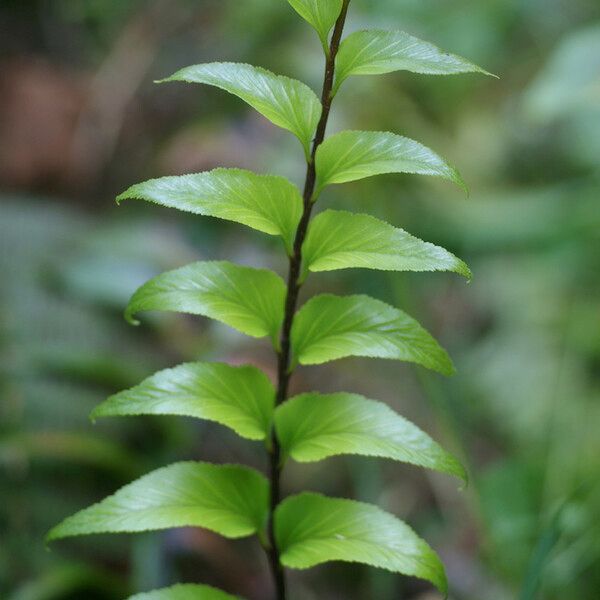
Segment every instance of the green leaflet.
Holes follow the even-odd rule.
[[[196,214],[214,217],[240,223],[267,234],[282,236],[290,253],[296,229],[302,213],[302,199],[297,188],[285,178],[271,175],[259,175],[247,170],[219,168],[208,172],[155,179],[134,185],[118,196],[117,201],[128,199],[142,199],[164,206]]]
[[[191,584],[181,584],[170,587],[145,593],[141,593],[130,597],[129,600],[236,600],[236,597],[226,593],[211,586]]]
[[[381,174],[392,173],[408,173],[435,176],[450,180],[466,190],[465,184],[457,171],[430,149],[411,139],[388,132],[346,131],[330,136],[318,149],[316,156],[317,182],[316,195],[327,185],[349,182]]]
[[[342,211],[327,210],[312,219],[303,248],[304,274],[309,270],[315,272],[351,268],[363,268],[396,271],[453,271],[470,278],[471,272],[465,263],[444,249],[416,238],[404,231],[369,215],[358,214]]]
[[[328,41],[329,34],[341,12],[343,1],[339,0],[288,0],[288,2],[300,16],[306,20],[317,32],[326,54],[329,54]]]
[[[292,344],[295,361],[305,365],[319,364],[350,356],[357,356],[400,360],[417,363],[446,375],[454,374],[453,362],[431,335],[407,314],[380,301],[365,295],[358,295],[341,297],[327,294],[312,297],[300,310],[295,318],[292,330]]]
[[[372,505],[343,499],[335,499],[312,493],[303,493],[284,500],[275,512],[275,531],[282,564],[290,568],[305,569],[330,561],[357,562],[428,580],[444,593],[448,590],[444,568],[436,553],[404,523],[392,515]]]
[[[251,535],[262,529],[266,521],[267,510],[268,486],[267,479],[256,471],[245,467],[230,465],[220,466],[198,462],[181,462],[157,470],[127,485],[102,501],[69,517],[50,531],[47,537],[48,541],[82,535],[105,533],[129,533],[192,526],[208,529],[228,538],[238,538]]]
[[[367,30],[353,33],[343,40],[336,58],[336,91],[344,80],[352,75],[375,75],[404,70],[422,74],[439,75],[447,75],[474,72],[492,75],[480,67],[461,57],[443,51],[433,44],[412,36],[402,31]]]
[[[138,312],[151,310],[180,312],[201,315],[220,321],[250,336],[260,338],[268,335],[275,340],[283,319],[284,301],[286,286],[281,278],[269,270],[245,267],[224,261],[197,262],[178,269],[161,274],[147,282],[136,291],[126,308],[125,315],[130,322],[137,323],[133,317]]]
[[[113,395],[95,409],[90,416],[94,419],[100,417],[138,415],[177,415],[194,417],[214,421],[232,429],[242,437],[253,440],[263,440],[269,431],[272,419],[275,391],[268,377],[256,367],[248,366],[237,367],[220,363],[186,363],[157,373],[131,389]]]
[[[306,85],[298,80],[276,75],[266,69],[239,63],[217,62],[186,67],[160,82],[179,81],[212,85],[239,97],[277,126],[284,128],[296,135],[303,145],[307,156],[309,155],[311,141],[321,115],[322,106],[314,92]]]
[[[450,454],[445,451],[426,434],[413,424],[396,413],[385,404],[351,393],[338,393],[326,395],[315,393],[307,393],[295,397],[278,407],[275,414],[275,427],[285,456],[290,456],[298,462],[316,462],[332,456],[351,454],[388,458],[428,468],[457,476],[466,480],[466,472],[460,463]]]

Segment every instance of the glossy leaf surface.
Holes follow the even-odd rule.
[[[342,41],[336,60],[336,90],[346,78],[352,75],[375,75],[404,70],[421,74],[440,75],[449,75],[462,73],[477,72],[489,75],[489,73],[466,59],[443,51],[433,44],[410,35],[402,31],[368,30],[353,33]]]
[[[262,528],[265,522],[267,511],[268,483],[262,475],[251,469],[234,465],[219,466],[206,463],[182,462],[159,469],[122,488],[113,495],[100,502],[69,517],[49,532],[48,540],[99,533],[128,533],[192,526],[208,529],[229,538],[238,538],[251,535]]]
[[[466,479],[466,474],[459,462],[416,426],[399,415],[383,403],[368,399],[356,394],[344,393],[329,394],[307,393],[295,397],[278,407],[275,417],[276,430],[284,453],[299,462],[316,462],[332,456],[350,454],[388,458],[447,473]]]
[[[318,191],[327,185],[354,181],[381,174],[392,173],[409,173],[440,177],[452,181],[464,189],[465,185],[458,172],[433,151],[414,140],[388,132],[356,131],[344,131],[326,139],[317,151],[316,160]]]
[[[444,568],[436,553],[404,523],[392,515],[372,505],[343,499],[335,499],[312,493],[305,493],[285,499],[276,512],[276,536],[281,555],[281,563],[290,568],[305,569],[330,561],[357,562],[428,580],[445,593],[447,586]]]
[[[292,330],[292,343],[295,359],[303,365],[320,364],[345,357],[354,356],[393,359],[417,363],[446,375],[452,374],[454,369],[450,358],[429,333],[407,314],[383,302],[364,295],[358,295],[341,297],[325,294],[312,298],[297,313]]]
[[[351,268],[364,268],[391,271],[452,271],[470,278],[471,274],[465,263],[444,249],[423,241],[392,225],[368,215],[351,213],[343,211],[327,210],[314,218],[310,225],[307,237],[303,248],[304,268],[314,272]]]
[[[272,235],[279,235],[284,239],[287,249],[291,248],[296,229],[302,213],[302,200],[298,189],[285,178],[271,175],[259,175],[247,170],[219,168],[209,172],[159,178],[134,185],[118,196],[117,200],[132,199],[142,199],[153,203],[191,213],[214,217],[243,224],[259,231]]]
[[[180,584],[171,587],[138,594],[129,598],[129,600],[236,600],[238,597],[226,593],[211,586],[191,584]]]
[[[299,138],[308,154],[311,141],[321,115],[322,106],[314,92],[302,82],[285,76],[279,76],[263,68],[240,63],[217,62],[190,66],[182,69],[160,82],[181,81],[211,85],[222,89],[242,99],[274,124],[291,132]]]
[[[270,429],[274,403],[274,389],[268,377],[260,370],[251,366],[236,367],[220,363],[186,363],[157,373],[131,389],[113,395],[95,409],[92,414],[92,418],[115,416],[150,415],[176,415],[193,417],[214,421],[232,429],[241,436],[253,440],[263,440]]]
[[[260,338],[268,335],[275,339],[283,318],[284,299],[286,287],[282,279],[269,270],[246,267],[223,261],[197,262],[178,269],[161,274],[149,281],[137,290],[130,301],[125,313],[127,319],[131,322],[136,322],[133,318],[136,313],[149,310],[170,311],[201,315],[220,321],[250,336]]]
[[[342,0],[288,0],[288,2],[300,16],[306,20],[317,32],[321,41],[322,45],[326,48],[328,44],[328,37],[331,30],[334,26],[337,19],[340,14],[342,6]]]

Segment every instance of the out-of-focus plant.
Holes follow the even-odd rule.
[[[196,462],[176,463],[148,474],[99,503],[66,519],[49,533],[49,540],[94,533],[138,532],[185,526],[203,527],[231,539],[256,534],[269,558],[278,600],[287,598],[284,567],[304,569],[333,560],[357,562],[428,580],[444,592],[448,591],[444,568],[436,553],[403,522],[373,505],[306,492],[281,499],[280,478],[287,459],[311,463],[335,455],[352,454],[390,458],[466,478],[463,466],[425,433],[380,402],[345,392],[323,395],[315,392],[289,397],[290,378],[298,365],[316,365],[354,355],[412,362],[446,375],[454,373],[452,361],[431,335],[406,313],[366,295],[340,296],[324,294],[313,297],[297,310],[300,291],[309,273],[355,268],[389,271],[452,271],[470,278],[469,268],[452,254],[369,215],[327,210],[310,220],[315,204],[326,187],[387,173],[412,173],[446,178],[464,188],[462,177],[437,154],[414,140],[388,132],[346,131],[325,138],[332,102],[342,83],[352,75],[375,75],[402,70],[438,75],[485,71],[464,59],[443,52],[433,45],[399,31],[364,30],[342,38],[350,0],[288,0],[292,7],[317,30],[326,58],[321,100],[302,82],[242,63],[210,63],[183,68],[165,81],[183,81],[213,85],[240,97],[273,123],[293,133],[302,144],[307,166],[303,193],[283,177],[230,169],[152,180],[129,188],[118,200],[137,198],[193,213],[237,222],[281,238],[290,263],[287,284],[274,272],[224,262],[198,262],[155,277],[137,290],[126,309],[126,318],[134,324],[137,312],[152,310],[182,312],[210,317],[255,338],[269,337],[278,359],[276,386],[257,367],[212,363],[187,363],[156,374],[135,387],[110,397],[93,411],[92,417],[139,415],[185,415],[222,423],[245,439],[263,441],[270,457],[269,479],[247,467]],[[224,599],[232,596],[205,585],[184,585],[142,594],[137,599]]]

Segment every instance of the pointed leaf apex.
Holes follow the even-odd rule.
[[[470,191],[465,181],[459,171],[454,167],[450,167],[452,174],[451,178],[464,192],[467,197],[471,196],[470,195]]]
[[[136,327],[140,325],[141,324],[140,320],[136,318],[133,315],[135,314],[128,306],[124,313],[124,317],[126,321],[129,325],[136,326]]]

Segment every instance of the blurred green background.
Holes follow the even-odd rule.
[[[317,35],[280,0],[1,0],[0,21],[0,598],[11,600],[110,600],[177,581],[203,581],[256,600],[269,597],[267,563],[255,541],[226,542],[200,529],[134,536],[96,537],[44,546],[43,533],[66,515],[105,496],[138,475],[178,459],[191,458],[265,466],[261,445],[242,442],[219,426],[181,419],[145,418],[89,423],[89,410],[109,394],[136,383],[153,371],[193,359],[253,362],[272,374],[274,359],[266,344],[251,342],[208,320],[151,314],[137,330],[125,324],[121,311],[134,288],[154,274],[199,258],[221,258],[284,271],[280,246],[236,225],[187,216],[133,202],[116,209],[114,195],[143,178],[232,166],[275,172],[300,182],[304,168],[300,146],[237,100],[215,89],[178,84],[155,86],[152,81],[188,64],[220,60],[251,62],[302,79],[317,88],[323,74]],[[408,366],[357,359],[300,371],[293,384],[296,390],[353,391],[386,401],[462,457],[472,477],[466,490],[451,479],[390,462],[341,458],[314,465],[290,465],[283,484],[287,493],[306,488],[377,503],[411,523],[439,551],[447,566],[454,600],[594,600],[600,597],[600,10],[598,0],[353,0],[349,28],[399,27],[463,55],[500,76],[500,80],[471,75],[440,78],[402,74],[354,79],[338,96],[330,129],[390,129],[421,141],[456,163],[472,189],[469,199],[445,183],[406,176],[390,176],[330,189],[320,203],[378,215],[422,238],[447,247],[467,261],[476,275],[470,286],[451,274],[390,274],[354,271],[312,276],[306,291],[366,292],[407,310],[430,328],[453,355],[460,374],[448,380]],[[330,565],[290,575],[295,599],[433,600],[440,597],[417,581],[352,565]]]

